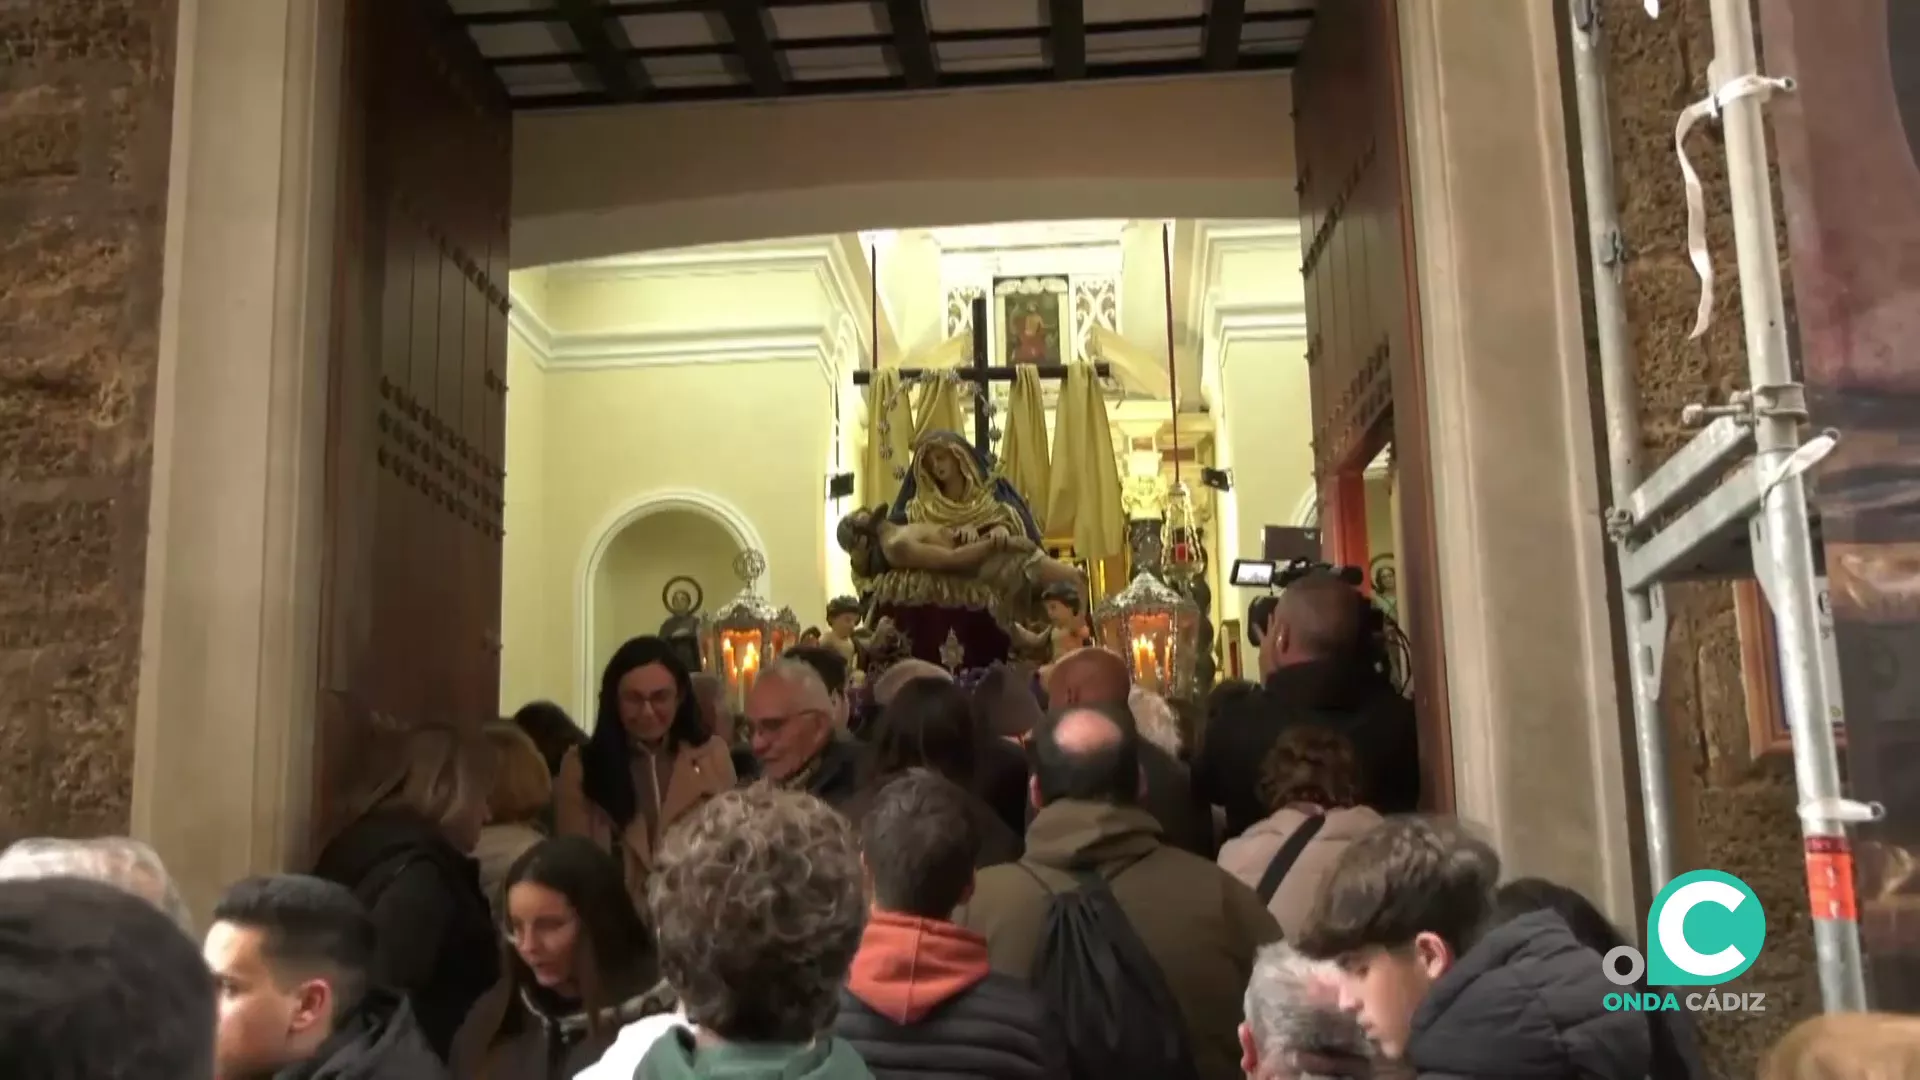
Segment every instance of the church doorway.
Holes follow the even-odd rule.
[[[1475,248],[1447,230],[1471,211],[1480,238],[1515,214],[1482,208],[1452,173],[1509,177],[1519,159],[1550,196],[1565,159],[1539,139],[1504,136],[1497,153],[1459,136],[1437,70],[1466,70],[1441,45],[1496,36],[1514,65],[1486,75],[1489,99],[1545,108],[1556,67],[1550,24],[1482,19],[1473,5],[1414,6],[1392,40],[1391,5],[1129,0],[1117,23],[1092,3],[1050,22],[1028,4],[798,0],[561,7],[519,1],[446,7],[360,2],[309,14],[318,26],[200,10],[190,56],[198,87],[251,87],[270,74],[287,98],[250,142],[211,139],[212,121],[177,128],[178,232],[185,240],[177,353],[224,360],[163,368],[145,638],[257,658],[258,679],[210,679],[192,650],[156,650],[142,664],[135,826],[166,846],[190,844],[208,816],[175,807],[158,783],[209,743],[248,748],[249,799],[278,815],[222,814],[250,826],[205,867],[208,882],[297,861],[309,824],[343,783],[366,716],[495,715],[504,684],[581,706],[583,564],[611,516],[651,491],[720,489],[623,472],[665,460],[734,460],[740,482],[795,510],[746,510],[770,562],[759,586],[809,606],[855,585],[839,547],[829,483],[861,470],[864,397],[842,377],[949,341],[944,256],[964,255],[991,297],[997,261],[1056,254],[1002,278],[1099,277],[1065,257],[1113,258],[1114,335],[1142,355],[1176,359],[1169,388],[1112,400],[1114,472],[1153,484],[1174,470],[1212,508],[1211,572],[1310,502],[1331,521],[1343,471],[1362,476],[1388,442],[1401,522],[1394,541],[1397,612],[1412,638],[1433,791],[1463,776],[1456,805],[1550,863],[1556,845],[1525,830],[1509,796],[1544,782],[1521,749],[1567,744],[1528,718],[1580,714],[1591,754],[1551,773],[1572,814],[1613,851],[1610,665],[1579,447],[1538,437],[1586,421],[1575,353],[1578,298],[1547,272],[1526,278],[1555,288],[1523,313],[1543,365],[1493,375],[1467,362],[1495,320],[1456,315],[1477,296],[1509,296],[1516,255],[1559,265],[1564,250]],[[216,194],[261,174],[280,216],[243,258],[208,258],[231,237]],[[232,345],[223,297],[254,287],[275,321],[248,340],[272,355],[271,379]],[[267,616],[194,621],[208,576],[239,573]],[[212,565],[199,523],[270,531],[257,566]],[[191,478],[232,471],[200,432],[257,445],[269,475],[211,489]],[[564,653],[531,682],[513,675],[524,628],[543,628]],[[1246,643],[1242,594],[1216,586],[1215,644]],[[749,409],[678,407],[704,379],[756,399]],[[679,380],[681,390],[635,397],[591,392],[610,377]],[[1562,209],[1545,197],[1525,204],[1536,235],[1566,246]],[[514,589],[544,592],[557,617],[503,620]],[[528,475],[565,477],[598,500],[564,509]],[[212,78],[240,40],[275,46],[225,83]],[[545,393],[553,423],[534,441],[511,414]],[[536,585],[507,570],[514,548],[545,545]],[[1541,553],[1531,576],[1507,576],[1520,537]],[[722,304],[695,294],[743,274],[755,282]],[[1446,291],[1465,267],[1490,283],[1470,296]],[[240,391],[207,384],[213,370],[250,377]],[[1287,433],[1287,447],[1243,444],[1262,429]],[[1445,586],[1480,602],[1439,612]],[[1339,50],[1332,20],[1358,7]],[[835,67],[878,55],[867,75]],[[1533,630],[1493,633],[1519,614]],[[1553,471],[1550,492],[1524,466]],[[1063,564],[1085,553],[1049,544]]]
[[[609,590],[625,552],[649,561],[648,574],[696,580],[710,605],[745,587],[817,625],[836,595],[864,592],[836,531],[854,510],[903,499],[920,455],[899,429],[953,429],[986,470],[1007,459],[1026,410],[1028,443],[1087,476],[1005,502],[1061,564],[1087,570],[1092,606],[1120,591],[1159,543],[1169,494],[1180,485],[1198,527],[1205,675],[1257,675],[1238,647],[1247,597],[1219,577],[1311,489],[1329,522],[1366,522],[1366,466],[1381,446],[1343,445],[1349,430],[1380,433],[1392,396],[1418,375],[1399,231],[1345,226],[1350,203],[1391,223],[1407,213],[1387,4],[1358,19],[1302,3],[1192,5],[1049,20],[944,2],[664,4],[639,12],[587,4],[559,8],[452,1],[448,19],[422,19],[393,5],[350,4],[336,346],[329,573],[321,676],[326,692],[381,713],[407,714],[436,699],[477,715],[548,697],[588,715],[595,657],[644,622]],[[716,569],[740,533],[680,550],[594,532],[618,504],[660,487],[704,492],[757,523],[768,575],[741,582]],[[1125,163],[1073,127],[1166,117],[1170,134],[1206,114],[1221,129],[1189,136],[1185,182],[1159,162]],[[1420,666],[1441,664],[1423,500],[1414,496],[1407,540],[1391,542]],[[830,129],[942,127],[963,152],[916,162],[898,146],[836,146],[870,167],[817,161],[796,134]],[[673,145],[693,123],[740,141],[669,168],[625,168],[620,155]],[[978,661],[1010,646],[943,623],[918,629]],[[1098,371],[1094,421],[1066,405],[1069,366]],[[1396,432],[1399,474],[1423,489],[1419,420]],[[1364,526],[1330,529],[1329,556],[1368,555]],[[1430,744],[1447,741],[1444,694],[1419,699]],[[899,409],[872,388],[889,369],[910,372]],[[1291,94],[1326,102],[1285,138]],[[1008,373],[1002,383],[968,381],[974,355]],[[1065,192],[1122,215],[1060,213]],[[1257,389],[1290,365],[1292,401]],[[955,92],[920,99],[869,95],[934,86]],[[1011,377],[1022,363],[1046,375],[1032,392]],[[769,152],[789,157],[779,170],[740,168]],[[1333,36],[1316,73],[1307,35]],[[1429,791],[1451,789],[1438,756]],[[889,610],[924,609],[916,592]]]

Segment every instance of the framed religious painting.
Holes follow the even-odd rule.
[[[1066,343],[1071,340],[1068,303],[1069,281],[1064,277],[996,278],[994,289],[996,319],[1000,332],[1000,362],[1007,365],[1022,364],[1057,365],[1066,363],[1067,354]]]
[[[1746,580],[1733,584],[1736,624],[1741,656],[1742,677],[1752,757],[1791,753],[1791,734],[1787,725],[1773,613],[1757,581]],[[1826,684],[1829,715],[1840,745],[1845,746],[1844,710],[1840,696],[1839,666],[1827,579],[1816,579],[1816,597],[1819,611],[1820,649],[1819,675]]]

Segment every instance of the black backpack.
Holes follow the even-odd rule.
[[[1106,878],[1091,870],[1071,870],[1077,889],[1056,891],[1023,863],[1018,863],[1050,896],[1030,980],[1061,1026],[1073,1080],[1111,1080],[1116,1077],[1152,1077],[1156,1080],[1198,1080],[1179,1006],[1159,968],[1110,889],[1110,882],[1138,862],[1137,858]]]

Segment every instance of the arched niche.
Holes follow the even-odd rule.
[[[704,593],[703,610],[710,611],[734,597],[742,586],[731,565],[743,550],[765,551],[765,545],[749,519],[731,504],[703,491],[648,492],[612,512],[584,553],[577,588],[576,609],[579,615],[575,644],[579,684],[575,715],[588,722],[594,711],[598,679],[606,659],[619,644],[632,636],[656,633],[668,613],[660,594],[668,580],[679,575],[694,578]],[[768,574],[758,582],[763,593],[770,587]]]

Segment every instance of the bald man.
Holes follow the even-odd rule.
[[[1113,705],[1124,704],[1131,687],[1131,673],[1125,660],[1115,652],[1101,647],[1086,647],[1069,652],[1053,664],[1047,674],[1046,687],[1050,705],[1055,709],[1078,704]]]
[[[1140,766],[1147,780],[1141,803],[1159,821],[1168,842],[1209,859],[1218,853],[1211,812],[1206,802],[1196,796],[1187,765],[1162,748],[1143,741],[1139,754]],[[1132,683],[1129,666],[1118,654],[1097,646],[1072,651],[1051,666],[1046,687],[1050,706],[1055,709],[1088,704],[1126,711]]]
[[[1177,1001],[1191,1055],[1201,1080],[1239,1078],[1241,998],[1260,946],[1279,939],[1280,930],[1255,894],[1209,860],[1162,841],[1160,824],[1140,805],[1145,745],[1123,706],[1080,704],[1055,710],[1035,728],[1031,741],[1031,797],[1037,809],[1027,832],[1026,854],[1020,862],[979,871],[971,900],[956,913],[955,921],[986,937],[991,968],[1030,982],[1046,930],[1053,895],[1087,887],[1086,872],[1100,876]]]
[[[1331,572],[1320,572],[1301,577],[1279,595],[1261,640],[1259,662],[1264,681],[1261,692],[1240,698],[1208,720],[1207,734],[1194,768],[1193,784],[1201,798],[1225,809],[1227,840],[1236,837],[1273,812],[1259,792],[1265,759],[1283,730],[1298,723],[1317,723],[1346,735],[1353,743],[1364,774],[1362,802],[1385,815],[1419,810],[1421,785],[1417,726],[1412,704],[1367,664],[1362,645],[1369,601],[1355,587]]]

